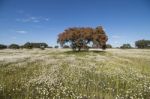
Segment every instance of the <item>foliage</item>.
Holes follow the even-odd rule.
[[[8,46],[10,47],[8,48],[13,49],[19,49],[21,47],[17,44],[12,44]]]
[[[126,49],[132,48],[130,44],[124,44],[119,48]]]
[[[32,43],[28,42],[24,44],[24,48],[32,49],[33,48],[43,48],[41,49],[46,48],[48,47],[48,44],[44,43]]]
[[[58,38],[57,42],[60,43],[61,47],[62,46],[67,43],[70,43],[72,49],[74,50],[78,49],[79,52],[82,49],[87,49],[90,47],[87,45],[91,43],[100,47],[103,49],[107,48],[106,47],[106,42],[108,39],[105,32],[101,26],[99,26],[95,28],[87,27],[75,27],[66,29],[62,34],[61,32],[58,36]]]
[[[150,40],[139,40],[135,42],[135,46],[138,48],[150,48]]]
[[[6,45],[0,44],[0,49],[6,49],[8,47]]]

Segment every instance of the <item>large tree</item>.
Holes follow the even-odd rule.
[[[99,26],[95,28],[87,27],[75,27],[66,29],[66,30],[58,35],[58,39],[57,42],[60,43],[60,44],[63,48],[64,44],[69,43],[70,43],[71,46],[73,50],[79,49],[77,50],[80,51],[82,49],[88,49],[88,44],[93,44],[102,48],[103,49],[107,48],[106,47],[106,43],[108,39],[105,32],[102,27],[103,26]]]

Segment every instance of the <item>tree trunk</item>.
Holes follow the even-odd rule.
[[[78,51],[81,51],[81,47],[80,48],[79,46]]]

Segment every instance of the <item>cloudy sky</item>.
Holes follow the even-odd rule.
[[[133,45],[136,40],[143,39],[150,39],[150,0],[0,0],[0,43],[8,45],[12,43],[23,44],[27,42],[45,42],[51,45],[56,45],[57,35],[62,32],[69,27],[90,27],[103,26],[109,38],[108,43],[109,43],[116,47],[121,45],[124,43],[129,43]]]

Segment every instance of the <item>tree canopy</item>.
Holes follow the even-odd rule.
[[[108,39],[106,34],[102,27],[103,26],[99,26],[95,28],[87,27],[75,27],[66,29],[66,30],[58,35],[58,39],[57,41],[63,48],[64,44],[69,43],[70,43],[71,48],[74,50],[78,49],[79,52],[82,49],[86,49],[90,48],[88,46],[88,44],[92,44],[98,46],[103,49],[107,48],[106,47],[106,43]]]

